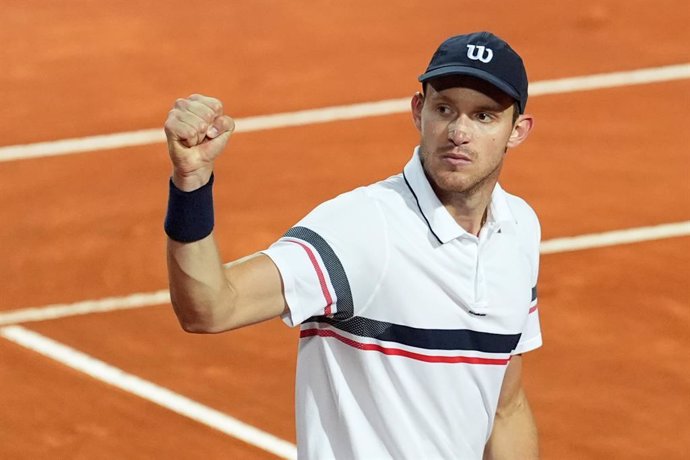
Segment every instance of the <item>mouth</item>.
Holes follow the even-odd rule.
[[[467,155],[463,153],[457,152],[449,152],[441,155],[441,159],[446,162],[454,166],[463,166],[468,165],[472,163],[472,159]]]

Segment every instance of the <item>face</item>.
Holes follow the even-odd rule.
[[[426,85],[425,96],[417,92],[412,101],[412,111],[415,124],[420,133],[420,154],[426,174],[439,197],[443,202],[457,194],[468,195],[478,191],[492,191],[500,172],[507,148],[516,146],[525,139],[532,125],[532,117],[523,114],[513,123],[514,99],[483,80],[464,76],[450,76],[436,79]]]

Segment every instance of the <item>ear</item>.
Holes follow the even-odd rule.
[[[422,110],[424,102],[424,95],[419,92],[416,92],[413,97],[411,101],[411,109],[413,120],[417,130],[421,132],[421,118]]]
[[[534,119],[532,115],[524,114],[519,116],[514,125],[510,136],[507,143],[507,147],[510,148],[516,147],[522,143],[528,136],[532,129],[534,124]]]

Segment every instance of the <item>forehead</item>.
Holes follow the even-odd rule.
[[[466,89],[478,93],[487,97],[504,108],[514,104],[515,100],[510,96],[491,84],[476,77],[460,75],[450,75],[430,80],[427,84],[425,91],[430,96],[439,95],[443,96],[452,95],[457,89]]]

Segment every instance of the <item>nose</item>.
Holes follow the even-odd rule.
[[[470,141],[470,133],[468,121],[463,115],[461,115],[450,123],[448,127],[448,138],[450,142],[457,146],[461,145],[466,144]]]

